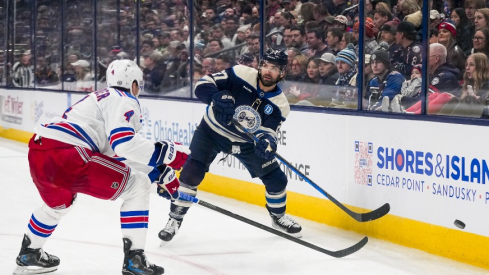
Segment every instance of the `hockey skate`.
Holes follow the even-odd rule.
[[[297,238],[301,238],[302,236],[301,231],[302,229],[300,225],[287,215],[284,215],[280,217],[270,213],[270,214],[272,221],[272,227],[276,229],[284,232],[288,234]]]
[[[128,238],[123,238],[124,246],[124,254],[125,254],[122,272],[123,275],[160,275],[164,273],[164,268],[156,265],[152,264],[147,260],[143,249],[135,250],[130,250],[132,243]]]
[[[24,235],[20,252],[16,260],[17,266],[13,273],[14,275],[19,274],[41,274],[48,273],[56,271],[60,262],[59,258],[53,255],[51,255],[45,252],[41,248],[35,249],[28,248],[31,243],[31,241],[27,235]]]
[[[162,246],[173,239],[173,237],[177,234],[183,220],[177,220],[173,218],[170,217],[164,229],[160,231],[158,235],[161,240],[163,241],[161,245]]]

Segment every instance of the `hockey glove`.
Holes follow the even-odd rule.
[[[159,150],[159,155],[156,162],[156,166],[167,165],[176,170],[178,170],[183,166],[187,159],[189,154],[191,153],[189,148],[179,143],[174,142],[165,140],[166,141],[160,141],[155,143],[156,150]]]
[[[275,138],[272,135],[268,134],[264,134],[256,144],[255,147],[255,154],[261,158],[266,159],[273,159],[274,157],[274,153],[277,149],[277,142]]]
[[[179,181],[175,174],[174,170],[168,166],[164,166],[163,172],[160,175],[157,182],[158,185],[157,189],[158,195],[159,195],[167,199],[174,200],[178,199],[179,195],[179,193],[178,189],[180,185]]]
[[[233,96],[227,91],[222,91],[215,94],[212,98],[212,102],[211,104],[215,119],[222,125],[230,125],[230,124],[235,112],[235,100]]]

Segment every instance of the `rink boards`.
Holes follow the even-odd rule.
[[[289,179],[287,213],[397,243],[489,269],[489,259],[486,255],[489,245],[489,148],[484,142],[489,133],[488,127],[420,121],[365,117],[292,111],[281,129],[279,137],[279,153],[327,192],[356,211],[360,212],[375,209],[387,202],[391,205],[390,214],[376,221],[363,223],[356,222],[344,213],[306,182],[299,179],[293,172],[281,165]],[[73,94],[0,89],[0,136],[24,142],[30,138],[34,125],[48,122],[55,116],[60,116],[69,106],[82,98],[85,94]],[[175,101],[141,99],[143,127],[139,134],[151,141],[170,139],[188,145],[206,107],[202,104]],[[252,179],[242,165],[232,155],[218,163],[224,155],[218,155],[200,189],[262,206],[265,206],[264,189],[258,180]],[[453,223],[457,219],[467,224],[464,229],[457,228]]]

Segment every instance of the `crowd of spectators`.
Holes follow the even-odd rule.
[[[279,48],[287,50],[289,61],[285,82],[281,85],[291,104],[345,108],[357,108],[357,73],[364,73],[363,109],[393,112],[418,113],[421,95],[420,65],[427,60],[429,75],[429,113],[481,117],[487,104],[489,71],[487,60],[489,32],[489,11],[484,0],[430,0],[430,40],[424,42],[421,38],[423,0],[366,0],[363,46],[365,68],[358,68],[359,43],[360,37],[358,0],[269,0],[265,9],[266,21],[265,45],[260,44],[259,0],[194,0],[194,37],[189,37],[190,15],[186,1],[174,0],[142,0],[138,18],[135,0],[120,0],[118,10],[113,1],[97,1],[97,22],[93,22],[93,8],[90,1],[75,0],[66,2],[64,18],[66,26],[62,36],[59,32],[61,1],[38,0],[36,16],[32,16],[29,1],[17,1],[15,43],[25,50],[17,52],[16,63],[11,66],[11,77],[13,85],[22,87],[63,85],[64,89],[87,92],[93,90],[95,82],[103,86],[106,66],[114,59],[129,59],[137,61],[144,72],[145,94],[172,95],[173,90],[190,91],[190,71],[195,79],[205,74],[214,73],[238,64],[257,68],[260,46]],[[26,67],[33,65],[31,50],[37,57],[32,81],[23,81]],[[32,18],[36,19],[36,42],[33,46],[28,27]],[[429,55],[422,56],[422,43],[429,43]],[[193,57],[188,53],[192,38],[194,46]],[[97,37],[95,58],[93,37]],[[138,47],[136,36],[138,27],[140,35]],[[190,70],[190,58],[195,66]]]

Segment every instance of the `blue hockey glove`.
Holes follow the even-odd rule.
[[[277,142],[275,138],[272,135],[268,134],[264,134],[256,144],[255,147],[255,154],[261,158],[266,159],[271,159],[275,158],[273,153],[277,150]]]
[[[157,186],[157,191],[159,195],[167,199],[174,200],[178,199],[179,195],[179,191],[178,191],[180,184],[178,179],[175,174],[174,170],[170,167],[169,166],[165,166],[157,182],[158,188]]]
[[[235,112],[235,100],[233,96],[227,91],[222,91],[215,94],[212,98],[212,102],[211,104],[215,119],[222,125],[230,125],[230,124]]]

